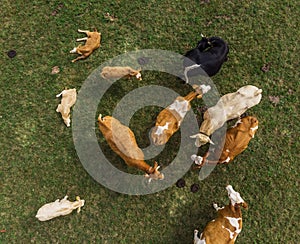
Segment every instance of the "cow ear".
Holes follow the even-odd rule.
[[[248,209],[248,204],[245,202],[243,202],[242,205],[243,208]]]

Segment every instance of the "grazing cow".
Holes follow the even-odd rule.
[[[144,155],[142,151],[138,146],[133,132],[126,126],[122,124],[116,119],[110,116],[105,116],[103,119],[100,113],[98,120],[99,128],[112,150],[118,154],[125,162],[129,166],[134,167],[146,172],[145,177],[151,181],[151,179],[164,179],[164,175],[158,171],[159,167],[156,161],[153,167],[148,165],[144,160]]]
[[[239,117],[248,109],[256,105],[260,102],[262,95],[262,91],[263,90],[251,85],[246,85],[237,90],[236,92],[227,94],[221,97],[215,106],[211,107],[205,112],[203,117],[204,121],[202,123],[198,134],[191,136],[191,138],[196,138],[195,146],[199,147],[209,142],[213,144],[209,137],[212,134],[218,129],[222,127],[225,122]]]
[[[226,188],[230,201],[230,203],[224,207],[218,207],[218,205],[214,203],[213,206],[217,212],[217,218],[209,222],[204,229],[199,238],[198,235],[198,230],[194,230],[194,244],[233,244],[238,236],[242,229],[242,217],[241,206],[246,209],[248,208],[247,203],[241,198],[240,194],[233,189],[231,185],[227,185]]]
[[[75,209],[77,209],[77,213],[79,213],[82,207],[84,206],[85,200],[81,200],[79,196],[76,197],[76,201],[72,202],[71,203],[68,199],[67,201],[68,196],[66,196],[61,200],[58,199],[54,202],[53,202],[43,205],[38,211],[35,217],[39,219],[41,221],[46,221],[56,217],[65,215],[69,214]]]
[[[107,66],[102,69],[101,76],[105,79],[119,79],[123,77],[129,78],[134,77],[135,77],[139,80],[143,80],[142,79],[140,71],[142,70],[136,70],[128,66],[123,67],[121,66],[115,66],[113,67]]]
[[[70,125],[71,120],[70,119],[70,111],[71,107],[75,104],[77,96],[76,90],[75,88],[73,89],[64,90],[59,94],[55,96],[58,97],[62,96],[61,103],[62,104],[59,104],[56,110],[56,112],[60,112],[65,123],[68,128]]]
[[[155,145],[164,145],[170,138],[179,128],[186,114],[191,108],[190,102],[197,97],[197,98],[201,98],[204,94],[210,90],[210,86],[200,85],[201,86],[193,85],[194,91],[190,92],[187,96],[183,97],[181,96],[177,97],[173,103],[159,113],[158,117],[157,117],[155,126],[151,132],[151,136],[152,140]]]
[[[76,41],[86,41],[84,45],[82,46],[81,44],[70,51],[70,53],[76,53],[80,55],[82,55],[72,60],[72,62],[76,62],[77,60],[84,59],[91,55],[93,51],[99,48],[100,46],[101,37],[101,33],[97,32],[97,30],[96,30],[93,32],[88,31],[86,30],[82,30],[78,29],[78,32],[83,33],[84,33],[88,36],[86,37],[77,39]]]
[[[218,37],[211,37],[209,38],[202,36],[202,39],[198,42],[197,47],[187,52],[184,56],[186,57],[183,62],[184,70],[184,74],[186,83],[188,83],[188,76],[205,75],[206,74],[210,77],[215,75],[220,70],[222,65],[227,59],[227,55],[229,51],[228,45],[225,41]]]
[[[205,163],[214,164],[227,164],[232,161],[235,157],[241,153],[247,148],[250,141],[254,136],[258,128],[258,120],[254,117],[250,116],[246,116],[245,118],[239,119],[235,125],[227,130],[225,139],[225,143],[223,149],[220,148],[216,149],[211,149],[215,152],[217,150],[221,150],[221,154],[219,160],[207,160],[207,158],[210,154],[210,151],[206,153],[203,158],[199,156],[192,155],[192,160],[197,164],[197,168],[201,168]]]

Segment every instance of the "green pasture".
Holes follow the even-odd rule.
[[[235,1],[212,0],[208,1],[183,0],[95,1],[48,1],[44,0],[22,1],[3,0],[1,4],[0,61],[0,243],[151,243],[155,244],[180,243],[193,243],[193,229],[201,230],[216,215],[211,203],[228,204],[225,186],[231,184],[249,205],[248,211],[243,211],[243,229],[237,239],[237,243],[273,244],[278,243],[300,243],[299,230],[299,127],[299,73],[300,33],[299,26],[300,4],[297,0]],[[143,49],[161,49],[183,54],[196,45],[201,33],[207,36],[220,36],[228,42],[230,50],[228,60],[217,75],[212,78],[221,95],[234,91],[248,83],[263,89],[263,98],[258,105],[248,110],[249,114],[257,117],[260,123],[258,131],[248,148],[230,164],[217,166],[206,180],[199,181],[198,172],[191,169],[183,176],[187,187],[179,188],[175,185],[154,194],[137,196],[117,193],[106,188],[93,179],[85,170],[77,155],[72,138],[72,127],[67,128],[55,110],[60,101],[56,96],[65,88],[75,88],[79,91],[86,78],[104,62],[120,54]],[[142,71],[143,81],[121,79],[114,84],[99,103],[98,111],[109,116],[122,97],[136,88],[151,84],[170,88],[182,95],[186,95],[192,88],[183,84],[175,77],[161,72]],[[35,218],[37,210],[44,204],[66,196],[73,201],[77,195],[87,201],[79,214],[75,212],[43,223]],[[77,45],[76,38],[84,37],[76,29],[95,29],[102,33],[101,47],[85,60],[70,63],[75,56],[68,52]],[[140,147],[146,147],[149,143],[148,132],[161,108],[155,107],[146,107],[136,112],[129,123],[135,133]],[[97,127],[95,115],[95,131],[101,147],[113,165],[124,171],[136,174],[143,173],[127,167],[123,161],[109,149]],[[167,167],[176,154],[181,137],[177,132],[157,159],[162,168]],[[205,104],[201,101],[193,101],[192,106],[201,123],[201,115],[197,109]],[[193,194],[189,187],[196,182],[201,189]],[[13,58],[7,57],[8,50],[15,50],[18,54]],[[270,62],[269,72],[263,72],[260,67]],[[116,17],[113,22],[104,17],[107,12]],[[61,71],[56,74],[51,74],[53,66],[58,66]],[[146,160],[150,165],[154,161]]]

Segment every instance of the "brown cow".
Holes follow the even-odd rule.
[[[218,207],[218,205],[214,203],[213,206],[217,212],[217,218],[209,222],[206,226],[203,232],[201,234],[199,239],[198,235],[198,230],[194,230],[194,244],[233,244],[238,236],[242,229],[242,217],[241,206],[246,209],[248,208],[247,203],[241,198],[240,194],[233,189],[231,185],[228,185],[226,188],[230,201],[230,203],[224,207]]]
[[[103,119],[100,113],[98,120],[99,128],[106,140],[111,149],[119,155],[125,162],[129,166],[137,168],[145,172],[145,177],[149,178],[149,182],[152,179],[164,179],[164,175],[158,171],[159,167],[156,161],[153,167],[147,164],[144,160],[144,155],[142,150],[138,146],[134,134],[130,129],[130,128],[122,124],[116,119],[110,116],[105,116]]]
[[[76,41],[86,41],[84,45],[81,45],[81,44],[70,51],[70,53],[76,53],[82,55],[72,60],[72,62],[76,62],[77,60],[84,59],[91,55],[93,51],[99,48],[100,46],[101,37],[101,33],[97,32],[96,30],[93,32],[91,32],[87,30],[82,30],[78,29],[78,32],[83,33],[84,33],[88,36],[86,37],[77,39]]]
[[[254,136],[258,128],[258,121],[255,117],[247,116],[237,121],[235,125],[227,130],[225,138],[225,143],[223,148],[221,154],[220,158],[216,161],[211,160],[207,160],[207,158],[210,154],[210,152],[207,152],[204,157],[197,156],[192,154],[192,160],[198,165],[195,167],[201,168],[205,163],[216,164],[227,164],[232,161],[235,157],[241,153],[247,148],[250,141]],[[216,149],[219,150],[221,149]]]
[[[179,128],[186,114],[191,108],[190,102],[197,97],[198,98],[202,98],[203,94],[204,94],[210,90],[210,86],[200,85],[193,85],[194,91],[190,92],[187,96],[183,97],[181,96],[177,97],[173,103],[159,113],[158,117],[157,117],[155,126],[151,132],[151,136],[152,140],[155,145],[164,145],[170,138]]]

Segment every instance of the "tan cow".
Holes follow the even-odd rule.
[[[198,168],[202,167],[205,163],[214,164],[227,164],[232,161],[235,157],[241,153],[247,148],[250,141],[254,136],[258,128],[258,121],[255,117],[247,116],[237,121],[238,122],[234,126],[228,129],[226,133],[224,147],[219,149],[213,148],[215,154],[217,150],[222,150],[219,160],[207,160],[207,157],[211,154],[208,151],[203,158],[192,154],[192,160],[194,160]]]
[[[122,67],[124,66],[112,66],[114,67],[109,66],[105,66],[102,70],[101,75],[104,79],[119,79],[123,77],[129,78],[134,77],[139,80],[142,80],[141,73],[140,74],[141,70],[142,69],[136,70],[128,66]]]
[[[78,29],[78,32],[83,33],[84,33],[88,36],[86,37],[77,39],[76,41],[86,41],[84,45],[81,45],[81,44],[70,51],[70,53],[76,53],[80,55],[82,55],[72,60],[72,62],[76,62],[77,60],[84,59],[91,55],[93,51],[99,48],[100,46],[101,37],[101,33],[97,32],[96,30],[93,32],[91,32],[87,30],[82,30]]]
[[[164,145],[170,138],[179,128],[186,114],[191,108],[190,102],[197,97],[198,98],[202,98],[203,94],[204,94],[210,90],[210,86],[200,85],[193,85],[194,91],[190,92],[187,96],[183,97],[181,96],[177,97],[173,103],[159,113],[158,118],[157,116],[155,127],[151,131],[151,136],[152,140],[155,145]]]
[[[59,94],[55,96],[58,97],[62,96],[61,103],[62,104],[59,104],[56,110],[56,112],[60,112],[65,123],[68,128],[70,125],[71,120],[70,119],[70,113],[71,107],[75,104],[77,96],[77,93],[75,88],[73,89],[64,90]]]
[[[145,172],[145,177],[151,181],[151,179],[164,179],[164,175],[158,171],[159,167],[156,161],[153,167],[147,164],[144,160],[144,155],[142,150],[138,146],[134,134],[130,129],[130,128],[122,124],[116,119],[110,116],[106,116],[102,119],[101,113],[98,118],[98,122],[99,128],[111,149],[119,155],[125,162],[129,166],[134,167],[141,170]]]
[[[230,201],[230,203],[224,207],[218,207],[218,205],[214,203],[213,206],[217,212],[217,218],[209,222],[204,229],[204,231],[200,235],[200,239],[198,236],[198,230],[194,230],[194,244],[233,244],[238,236],[242,229],[242,217],[241,206],[246,209],[248,208],[247,203],[243,200],[238,192],[234,191],[234,190],[230,184],[226,188]]]
[[[191,138],[196,138],[195,146],[199,147],[209,142],[212,143],[209,137],[211,135],[218,129],[222,127],[226,121],[238,118],[250,108],[256,105],[260,102],[262,95],[261,96],[262,90],[254,86],[250,85],[246,85],[237,90],[236,92],[227,94],[221,97],[215,106],[211,107],[205,112],[203,117],[204,121],[202,123],[198,134],[191,136]]]

